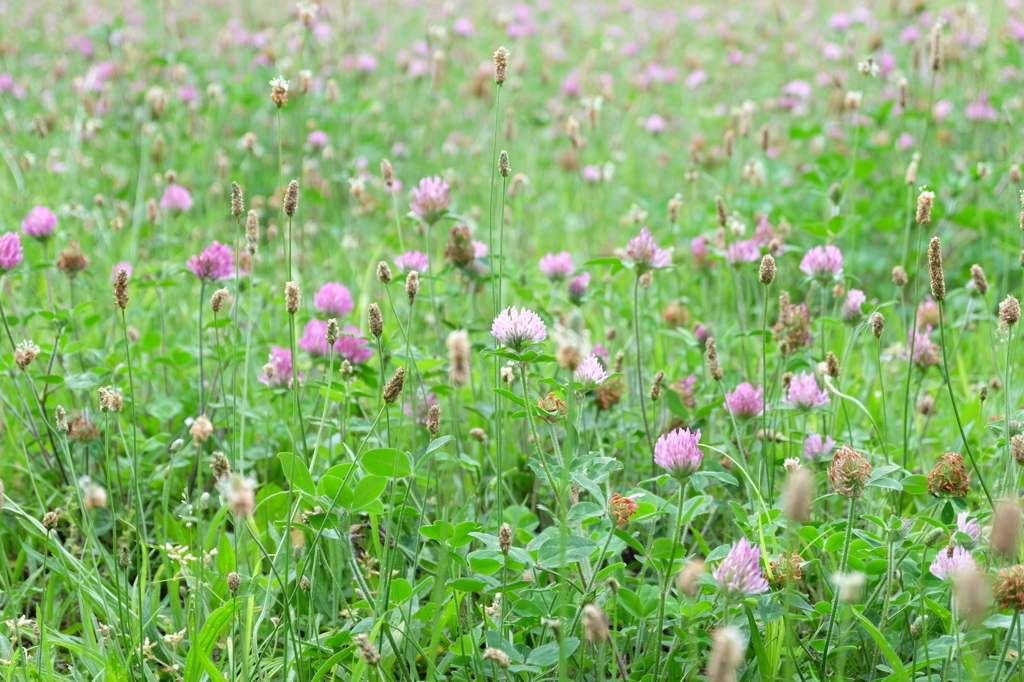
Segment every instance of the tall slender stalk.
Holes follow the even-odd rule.
[[[638,273],[634,283],[633,298],[633,312],[637,367],[637,389],[647,441],[651,451],[652,472],[656,471],[656,465],[654,461],[654,442],[651,432],[644,399],[644,389],[642,373],[642,345],[640,319],[639,297],[640,281],[641,277]]]
[[[530,430],[533,440],[536,452],[549,483],[555,495],[556,506],[561,507],[561,497],[559,488],[557,487],[551,474],[545,457],[541,449],[539,436],[535,426],[532,406],[529,395],[526,370],[526,363],[520,362],[519,366],[523,392],[524,406],[526,412]]]
[[[829,647],[835,623],[838,616],[840,591],[839,586],[835,585],[824,646],[822,653],[819,679],[826,680],[826,675]],[[843,550],[840,560],[838,575],[845,574],[852,539],[857,497],[850,497],[849,509]]]
[[[671,588],[672,574],[682,523],[682,513],[685,496],[685,489],[688,481],[684,478],[681,482],[677,496],[677,510],[674,531],[671,537],[672,542],[667,572],[666,572],[659,602],[657,627],[654,633],[655,641],[653,642],[655,649],[654,680],[660,680],[661,659],[663,654],[661,641],[664,625],[664,614],[667,595]]]
[[[944,321],[945,315],[943,301],[939,300],[939,323],[943,357],[942,372],[949,394],[955,417],[964,447],[966,453],[978,478],[989,504],[994,508],[994,503],[987,486],[985,478],[974,457],[964,430],[949,376],[948,362],[944,329]]]

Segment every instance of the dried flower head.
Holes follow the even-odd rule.
[[[231,212],[236,218],[241,216],[244,211],[244,199],[243,192],[239,184],[233,181],[231,184]]]
[[[206,441],[213,432],[213,425],[204,413],[196,418],[190,428],[189,432],[197,445]]]
[[[593,643],[600,644],[606,642],[609,637],[609,621],[608,617],[599,607],[594,604],[588,604],[584,607],[582,620],[586,638]]]
[[[502,177],[507,178],[511,172],[508,154],[506,150],[501,150],[499,155],[498,168]]]
[[[487,647],[482,655],[482,660],[490,660],[498,669],[507,670],[511,664],[511,660],[508,654],[499,648],[491,647]]]
[[[440,428],[441,414],[441,410],[440,406],[436,404],[429,407],[426,422],[426,428],[432,437],[436,436]]]
[[[728,217],[724,200],[721,195],[716,195],[715,201],[717,220],[720,227],[725,227],[728,221]]]
[[[928,250],[928,261],[932,295],[936,301],[943,301],[946,291],[944,279],[941,242],[939,237],[933,237],[930,242]]]
[[[834,489],[838,494],[848,497],[860,497],[863,493],[863,489],[871,475],[872,467],[863,457],[848,445],[844,445],[836,451],[833,457],[829,472],[829,477]]]
[[[116,303],[120,308],[125,309],[129,300],[128,293],[128,286],[129,274],[127,268],[122,267],[117,272],[115,277],[113,290]]]
[[[931,213],[933,206],[935,196],[934,192],[922,189],[917,200],[916,222],[923,225],[931,221]]]
[[[784,488],[784,503],[783,512],[789,519],[804,524],[810,517],[811,508],[814,497],[814,480],[812,472],[808,468],[801,467],[789,472]]]
[[[392,273],[390,268],[386,261],[379,261],[376,272],[377,277],[380,282],[386,285],[392,281]]]
[[[705,352],[707,368],[712,379],[717,381],[722,379],[724,373],[718,359],[717,346],[714,337],[708,337],[705,343]]]
[[[763,284],[768,285],[772,283],[776,276],[776,265],[774,257],[770,254],[765,254],[762,259],[759,272],[759,281]]]
[[[255,210],[250,210],[247,216],[245,227],[246,246],[250,255],[256,254],[259,238],[259,227],[258,216]]]
[[[17,344],[14,354],[14,360],[16,364],[21,371],[25,371],[36,359],[40,351],[40,347],[30,340],[23,340]]]
[[[828,351],[826,356],[825,365],[825,374],[830,377],[837,378],[841,375],[841,368],[834,352]]]
[[[225,475],[231,473],[230,464],[226,455],[222,451],[217,451],[212,454],[210,464],[210,468],[213,472],[215,478],[218,479]]]
[[[382,314],[379,307],[375,302],[368,305],[368,325],[370,333],[375,337],[379,339],[382,336],[384,323]]]
[[[380,164],[382,176],[385,183],[390,188],[394,183],[394,170],[391,162],[387,159],[382,159]]]
[[[213,293],[210,300],[210,307],[215,314],[220,312],[223,308],[230,300],[230,291],[226,288],[222,288]]]
[[[608,503],[608,509],[611,514],[615,516],[618,526],[624,526],[638,509],[637,499],[645,494],[640,493],[629,496],[623,496],[614,492]]]
[[[987,292],[989,285],[983,268],[978,263],[971,266],[970,271],[975,292],[979,295],[984,296]]]
[[[117,413],[122,411],[123,407],[123,399],[119,392],[110,386],[98,388],[99,397],[99,403],[101,411],[107,411]]]
[[[928,475],[928,492],[935,497],[948,496],[965,497],[969,489],[970,477],[966,470],[963,457],[955,453],[946,453],[939,460]]]
[[[470,343],[468,333],[464,330],[455,330],[450,333],[445,341],[448,350],[449,368],[449,382],[454,386],[463,386],[469,383],[471,377],[470,356]]]
[[[396,371],[393,377],[388,380],[383,389],[382,397],[387,404],[394,404],[399,398],[402,392],[404,384],[404,377],[405,371],[404,367],[399,367]]]
[[[285,289],[285,295],[286,309],[289,314],[294,314],[299,311],[301,304],[301,294],[299,286],[294,282],[286,282]]]
[[[649,393],[651,400],[655,402],[660,398],[665,374],[664,370],[659,370],[655,375],[652,382]]]
[[[907,186],[913,186],[917,181],[920,157],[916,152],[912,157],[912,158],[907,167],[904,180]]]
[[[504,523],[500,526],[498,539],[501,552],[507,555],[512,545],[512,531],[511,527],[508,523]]]
[[[1024,611],[1024,565],[1019,564],[1008,568],[1000,569],[998,573],[998,578],[995,585],[994,594],[998,609],[1011,609],[1015,611]]]
[[[42,518],[42,524],[48,533],[57,527],[59,520],[57,513],[49,510]]]
[[[297,209],[299,194],[299,188],[297,180],[292,179],[288,184],[285,195],[283,205],[285,214],[290,217],[294,215]]]
[[[879,312],[874,312],[871,317],[871,322],[872,332],[876,339],[880,339],[881,336],[884,330],[884,316]]]
[[[409,303],[411,306],[414,302],[419,290],[419,273],[413,269],[408,274],[406,278],[405,287]]]
[[[227,585],[230,591],[234,592],[238,590],[241,584],[241,578],[237,572],[230,572],[227,577]]]
[[[992,519],[992,529],[989,536],[990,545],[997,554],[1004,555],[1010,554],[1017,547],[1021,524],[1021,509],[1018,502],[1006,500],[997,502]]]
[[[1021,314],[1021,308],[1019,303],[1013,295],[1008,295],[1001,303],[999,307],[999,322],[1001,326],[1011,327],[1019,321]]]
[[[507,74],[507,68],[510,56],[509,50],[502,46],[495,51],[493,56],[494,72],[494,80],[499,86],[505,82]]]
[[[359,633],[353,639],[357,646],[361,656],[368,666],[377,666],[381,660],[381,656],[376,646],[370,640],[368,636],[364,633]]]
[[[58,432],[67,434],[69,430],[67,419],[67,414],[65,410],[62,406],[58,405],[55,411],[55,421]]]
[[[280,108],[287,104],[289,84],[281,75],[270,81],[270,85],[272,89],[271,94],[271,99],[277,108]]]
[[[892,283],[899,287],[904,287],[908,282],[908,277],[906,272],[902,266],[895,266],[892,270]]]
[[[700,587],[698,580],[701,575],[706,572],[706,564],[701,558],[695,558],[685,565],[678,573],[676,577],[676,584],[680,592],[692,598],[696,596]]]
[[[942,41],[941,34],[942,24],[938,22],[931,29],[929,44],[930,50],[930,64],[931,70],[936,72],[940,70],[942,62]]]
[[[236,519],[244,519],[249,518],[254,514],[256,506],[255,497],[255,482],[251,477],[242,476],[238,472],[221,478],[218,484],[218,489],[227,501],[228,509],[232,512]]]

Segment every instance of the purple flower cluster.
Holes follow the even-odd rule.
[[[664,469],[674,477],[681,478],[691,475],[698,470],[702,463],[703,453],[699,445],[701,434],[699,429],[693,432],[687,429],[677,429],[661,436],[655,444],[654,460],[656,464]]]
[[[440,219],[442,212],[447,209],[450,204],[449,185],[438,176],[422,178],[418,187],[412,189],[411,194],[410,209],[413,214],[428,225],[432,225]]]
[[[548,253],[540,259],[539,266],[540,269],[547,279],[553,282],[562,280],[572,275],[575,271],[575,267],[570,253],[566,251],[562,251],[556,254]]]
[[[36,206],[31,209],[21,224],[23,232],[27,235],[43,240],[49,237],[57,226],[57,217],[49,208],[41,206]]]
[[[190,193],[186,188],[176,184],[172,183],[166,187],[159,203],[161,208],[167,210],[173,210],[188,211],[193,206],[193,201]]]
[[[525,308],[519,309],[513,306],[502,311],[492,324],[492,334],[500,346],[518,351],[533,343],[542,343],[546,338],[546,328],[544,323],[536,313]]]
[[[672,250],[661,249],[649,231],[647,227],[643,227],[638,235],[629,240],[626,247],[627,257],[634,263],[638,273],[642,274],[653,269],[664,268],[671,264],[672,256]]]
[[[981,537],[981,529],[976,518],[969,518],[970,511],[963,511],[957,515],[957,531],[965,534],[972,538],[975,542],[980,541]]]
[[[761,258],[760,247],[752,240],[731,242],[728,246],[725,255],[725,259],[729,264],[736,265],[755,262]]]
[[[966,548],[957,546],[951,549],[941,549],[929,568],[930,573],[941,580],[953,580],[977,570],[977,565],[972,555]]]
[[[353,301],[349,289],[343,285],[335,282],[328,282],[322,286],[314,296],[314,306],[320,312],[328,315],[343,316],[349,313],[353,308]]]
[[[813,374],[803,372],[798,376],[792,379],[787,394],[783,399],[783,403],[800,411],[804,412],[830,403],[830,397],[828,392],[819,388]]]
[[[851,289],[847,294],[846,299],[843,304],[841,313],[844,320],[851,321],[855,321],[859,319],[863,316],[862,306],[866,301],[866,297],[863,291],[856,289]]]
[[[291,381],[292,367],[292,356],[290,350],[274,345],[272,345],[267,365],[265,365],[265,373],[258,378],[259,382],[265,385],[272,386],[276,386],[286,384]]]
[[[233,273],[234,260],[230,248],[214,240],[211,245],[203,249],[201,254],[192,256],[187,263],[187,267],[196,277],[206,280],[217,280],[229,278]]]
[[[841,251],[834,245],[813,247],[806,253],[799,266],[800,270],[810,277],[828,277],[843,273],[843,260]]]
[[[569,299],[574,304],[579,305],[585,297],[591,280],[591,275],[585,271],[583,273],[571,279],[567,287]]]
[[[823,436],[819,434],[812,434],[805,439],[803,447],[803,456],[807,459],[812,460],[820,456],[825,455],[830,456],[835,447],[836,443],[831,436]]]
[[[592,354],[582,361],[577,367],[574,375],[575,381],[584,385],[585,389],[593,388],[602,384],[608,376],[607,372],[601,364],[597,356]]]
[[[23,251],[19,235],[14,232],[8,232],[0,237],[0,273],[10,271],[19,265],[23,259]]]
[[[754,547],[745,537],[733,544],[728,554],[713,571],[712,575],[718,583],[721,590],[727,594],[736,596],[758,594],[768,591],[769,587],[767,580],[763,576],[760,563],[761,553],[760,548]]]
[[[428,256],[418,251],[409,251],[398,256],[394,259],[394,263],[398,272],[404,274],[413,271],[420,273],[425,273],[428,269]]]
[[[764,402],[763,387],[759,386],[756,390],[750,383],[743,382],[725,396],[726,404],[731,414],[737,419],[744,420],[761,416],[765,407]]]

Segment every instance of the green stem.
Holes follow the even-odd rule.
[[[654,634],[653,644],[655,648],[654,680],[660,680],[659,676],[662,654],[662,640],[664,624],[664,612],[667,595],[671,588],[672,573],[682,524],[682,513],[685,494],[686,480],[681,480],[678,495],[678,503],[674,533],[671,539],[672,543],[667,571],[664,577],[664,582],[659,602],[658,619],[658,624]]]
[[[840,591],[839,586],[835,585],[828,625],[821,659],[820,680],[826,679],[827,662],[830,643],[835,623],[838,616]],[[851,497],[850,502],[843,551],[840,560],[838,575],[845,574],[853,532],[856,502],[857,497]]]
[[[520,362],[519,366],[523,392],[524,406],[537,455],[543,468],[549,484],[555,494],[556,507],[561,506],[560,493],[559,489],[555,484],[554,480],[548,467],[546,459],[540,447],[540,439],[534,423],[533,411],[529,396],[526,369],[526,363]]]
[[[652,453],[652,476],[656,469],[656,465],[653,458],[654,454],[654,443],[650,429],[644,398],[644,388],[642,374],[642,352],[639,299],[640,275],[638,274],[634,282],[633,301],[634,333],[635,333],[637,368],[637,389],[647,441]]]

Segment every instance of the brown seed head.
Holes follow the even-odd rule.
[[[717,219],[720,227],[726,227],[728,217],[724,200],[720,194],[715,197]]]
[[[469,435],[476,440],[481,443],[487,438],[486,433],[484,430],[478,427],[475,427],[469,430]]]
[[[692,598],[696,596],[700,587],[698,581],[699,577],[705,572],[706,568],[705,562],[699,558],[695,558],[685,565],[678,573],[676,577],[677,588],[682,593]]]
[[[920,224],[925,224],[931,221],[931,212],[933,207],[935,194],[932,191],[922,190],[918,197],[917,204],[916,221]]]
[[[257,250],[259,237],[259,226],[257,214],[255,210],[250,210],[248,214],[245,226],[246,246],[250,255],[255,254]]]
[[[706,364],[710,375],[712,379],[717,381],[722,379],[724,373],[718,360],[717,347],[714,337],[708,337],[705,343]]]
[[[57,527],[59,520],[57,513],[51,511],[46,513],[45,513],[42,519],[42,524],[48,532],[53,530]]]
[[[499,155],[498,166],[499,171],[503,178],[507,178],[511,172],[508,154],[506,150],[501,150]]]
[[[1015,296],[1009,295],[1001,303],[999,309],[999,322],[1001,326],[1011,327],[1019,321],[1021,314],[1021,307]]]
[[[905,175],[905,184],[912,187],[917,181],[918,172],[920,157],[916,152],[912,157],[907,167]]]
[[[706,682],[735,682],[737,669],[744,659],[745,649],[740,631],[734,626],[725,626],[717,629],[712,636],[713,642],[705,673]]]
[[[380,261],[378,264],[376,273],[379,281],[387,286],[392,280],[392,272],[386,261]]]
[[[662,386],[665,375],[664,370],[659,370],[654,377],[650,389],[649,393],[651,400],[656,402],[661,397]]]
[[[507,523],[503,523],[500,528],[498,537],[499,547],[502,553],[507,555],[512,545],[512,531],[511,526]]]
[[[210,307],[214,313],[218,313],[223,309],[224,305],[230,301],[230,291],[226,288],[222,288],[213,293],[210,300]]]
[[[809,519],[814,496],[814,482],[813,475],[808,468],[801,467],[789,472],[784,489],[785,503],[782,511],[789,519],[803,524]]]
[[[971,479],[966,470],[963,457],[958,454],[949,452],[943,455],[928,475],[928,492],[935,497],[965,497],[968,492]]]
[[[511,660],[508,654],[504,651],[495,647],[487,647],[482,655],[482,660],[490,660],[498,669],[507,670],[511,664]]]
[[[285,287],[286,309],[289,314],[294,314],[299,311],[301,304],[301,295],[299,286],[294,282],[287,282]]]
[[[440,429],[441,415],[441,409],[439,405],[431,405],[428,410],[426,422],[426,428],[432,437],[437,435]]]
[[[221,451],[217,451],[212,454],[211,458],[210,467],[213,472],[215,478],[218,479],[227,474],[230,474],[230,464],[225,454]]]
[[[340,329],[337,321],[334,317],[327,321],[327,326],[325,336],[327,342],[329,346],[333,347],[333,346],[340,336]]]
[[[1008,568],[1000,569],[995,585],[994,594],[997,605],[1000,610],[1011,609],[1018,612],[1024,610],[1024,566],[1018,564]]]
[[[410,306],[411,306],[414,302],[419,290],[419,275],[417,271],[413,270],[408,273],[405,284],[405,288]]]
[[[299,188],[297,180],[292,179],[289,184],[288,184],[283,205],[285,214],[290,217],[294,215],[297,209],[299,194]]]
[[[970,270],[975,289],[978,295],[984,296],[987,292],[989,285],[983,268],[978,264],[972,265]]]
[[[463,386],[469,383],[471,377],[470,354],[470,344],[468,333],[464,330],[456,330],[449,333],[445,342],[448,350],[449,368],[449,381],[454,386]]]
[[[381,661],[381,656],[376,646],[370,640],[368,636],[364,633],[359,633],[353,639],[357,646],[361,656],[368,666],[376,667]]]
[[[125,309],[129,300],[128,293],[128,274],[126,268],[120,268],[116,274],[113,290],[116,303],[121,309]]]
[[[243,192],[240,186],[237,182],[231,182],[231,213],[236,217],[240,217],[244,211],[244,197]]]
[[[385,184],[390,188],[394,182],[394,171],[391,162],[387,159],[382,159],[381,164],[381,171]]]
[[[993,513],[992,522],[992,527],[989,538],[992,549],[998,554],[1007,555],[1014,551],[1017,547],[1021,524],[1021,508],[1017,501],[1004,500],[997,503]]]
[[[272,90],[271,95],[271,99],[277,108],[280,108],[287,104],[288,98],[288,81],[284,80],[282,76],[279,76],[270,82]]]
[[[901,109],[906,109],[908,90],[908,80],[904,77],[900,77],[897,83],[898,93],[898,101]]]
[[[760,266],[759,275],[759,281],[763,284],[768,285],[772,283],[776,276],[776,265],[774,257],[770,254],[767,254],[763,256]]]
[[[55,419],[57,431],[66,435],[69,430],[67,419],[67,414],[65,410],[62,406],[58,405],[55,411]]]
[[[1010,451],[1016,463],[1021,466],[1024,466],[1024,434],[1016,434],[1010,438]]]
[[[863,457],[848,445],[844,445],[836,451],[833,457],[829,472],[829,477],[835,491],[839,494],[850,498],[859,497],[863,494],[863,489],[871,474],[872,467]]]
[[[608,616],[597,606],[593,603],[584,606],[582,619],[586,638],[591,642],[597,644],[601,644],[607,641],[609,637],[609,623]]]
[[[871,320],[872,332],[876,339],[880,339],[881,336],[884,330],[884,317],[879,311],[872,314]]]
[[[941,23],[937,23],[931,28],[930,41],[930,62],[931,70],[935,72],[940,70],[942,62],[942,52]]]
[[[941,242],[938,237],[933,237],[930,242],[928,250],[928,261],[932,295],[936,301],[943,301],[946,291],[944,279]]]
[[[502,46],[495,51],[493,56],[494,70],[494,80],[499,86],[505,82],[507,74],[507,68],[510,56],[509,50]]]
[[[230,572],[227,577],[227,585],[230,591],[234,592],[238,590],[241,584],[241,580],[239,574],[236,572]]]
[[[908,277],[906,272],[902,266],[897,265],[892,270],[892,283],[899,287],[904,287],[908,282]]]
[[[404,377],[405,371],[404,367],[399,367],[396,371],[392,378],[388,380],[384,387],[383,394],[384,401],[388,404],[394,404],[399,398],[402,392],[404,384]]]
[[[837,358],[832,351],[828,351],[825,362],[825,374],[833,378],[838,378],[842,372]]]
[[[189,432],[197,445],[203,443],[209,438],[213,431],[213,425],[204,413],[194,420]]]

